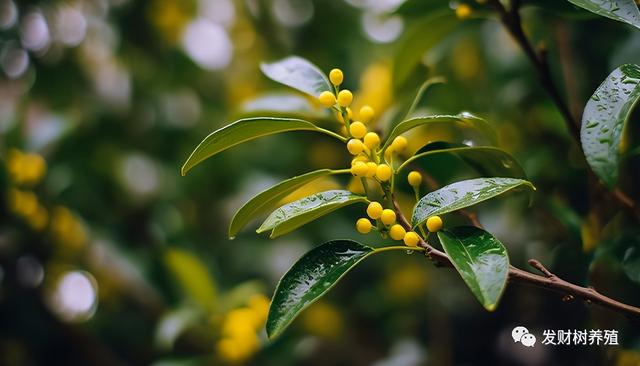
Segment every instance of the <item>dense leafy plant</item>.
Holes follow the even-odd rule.
[[[519,164],[509,153],[495,146],[496,138],[490,123],[467,112],[451,115],[415,115],[415,107],[434,80],[426,80],[404,112],[392,116],[384,133],[367,124],[374,118],[375,110],[365,105],[356,114],[349,109],[354,97],[350,90],[341,89],[344,75],[340,69],[334,69],[327,75],[309,61],[295,56],[262,65],[262,72],[273,80],[303,92],[330,110],[343,127],[335,131],[306,120],[280,117],[256,117],[241,119],[213,132],[198,145],[181,169],[183,175],[204,160],[238,144],[264,136],[291,131],[309,131],[318,132],[346,144],[346,149],[353,157],[350,167],[336,170],[321,169],[288,179],[260,193],[241,207],[232,220],[228,237],[233,238],[257,216],[270,213],[258,229],[257,233],[270,232],[271,239],[286,234],[337,209],[356,204],[366,205],[366,217],[358,218],[354,228],[364,235],[375,229],[383,238],[402,241],[404,245],[380,246],[366,245],[350,240],[332,240],[317,247],[306,254],[283,276],[274,293],[267,322],[267,332],[270,338],[278,336],[299,313],[323,295],[354,266],[371,255],[396,250],[423,253],[437,264],[451,265],[456,269],[475,297],[489,311],[495,310],[509,278],[555,289],[623,311],[638,313],[638,309],[616,302],[592,290],[560,280],[534,259],[529,263],[545,275],[536,275],[511,267],[505,246],[490,233],[484,230],[467,208],[514,190],[536,191]],[[541,80],[564,114],[570,129],[581,141],[586,158],[593,171],[622,203],[625,195],[614,189],[618,174],[619,148],[625,124],[633,107],[640,97],[640,66],[623,65],[612,72],[587,103],[580,128],[575,125],[568,109],[561,103],[544,59],[534,52],[519,23],[518,2],[513,2],[510,9],[500,1],[486,2],[499,12],[506,27],[528,54],[542,76]],[[424,196],[424,171],[405,172],[419,159],[426,159],[435,154],[450,154],[459,158],[480,174],[480,178],[458,181],[443,187],[432,187]],[[404,135],[416,128],[428,128],[435,125],[444,126],[463,135],[473,131],[478,138],[471,143],[464,139],[453,141],[420,141],[424,146],[409,156],[403,155],[408,143]],[[359,181],[361,189],[321,191],[281,206],[281,200],[299,188],[322,177],[350,174]],[[570,1],[574,4],[601,15],[640,27],[640,16],[633,1]],[[409,220],[396,200],[398,181],[403,179],[414,189],[416,201]],[[466,214],[473,226],[444,227],[441,216],[456,211]],[[411,66],[419,61],[406,54],[396,66],[396,81],[409,79]],[[471,14],[471,7],[460,5],[455,13],[464,19]],[[434,14],[427,23],[448,22],[440,14]],[[439,244],[445,252],[435,248]]]

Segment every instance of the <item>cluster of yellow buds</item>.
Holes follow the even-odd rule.
[[[72,251],[80,249],[86,244],[87,238],[87,233],[85,227],[79,219],[68,208],[61,206],[52,209],[51,211],[50,230],[53,237],[56,242],[63,247]]]
[[[376,220],[383,224],[388,230],[389,236],[394,240],[403,240],[406,245],[416,247],[419,241],[419,237],[415,232],[411,231],[407,232],[402,225],[396,223],[396,214],[394,210],[390,209],[386,209],[378,202],[373,201],[369,204],[366,211],[368,218],[361,218],[357,220],[356,225],[357,231],[363,234],[369,233],[373,226],[369,218],[372,219]]]
[[[222,323],[221,332],[222,338],[216,342],[216,350],[219,358],[230,363],[238,363],[248,359],[251,356],[260,348],[260,341],[258,333],[264,326],[266,321],[270,302],[268,298],[261,294],[255,294],[249,300],[247,306],[234,309],[227,313]]]
[[[46,228],[49,218],[46,208],[41,205],[36,195],[31,191],[12,188],[8,192],[8,202],[10,211],[24,219],[34,230],[40,231]]]
[[[22,185],[31,186],[37,184],[44,176],[46,172],[46,164],[44,159],[38,154],[28,154],[16,149],[11,149],[7,155],[7,168],[11,181],[18,185]]]

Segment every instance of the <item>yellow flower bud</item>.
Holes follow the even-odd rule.
[[[346,89],[341,91],[338,94],[337,100],[339,105],[343,107],[348,107],[351,103],[353,99],[353,95],[351,91],[350,91]]]
[[[366,122],[368,122],[374,117],[375,113],[373,108],[367,105],[365,105],[360,109],[359,114],[360,119]]]
[[[377,164],[373,162],[370,162],[366,163],[368,170],[366,176],[366,177],[371,178],[375,176],[377,169]]]
[[[329,78],[332,84],[336,86],[339,86],[343,81],[343,73],[340,69],[336,68],[335,68],[331,70],[329,74]]]
[[[392,143],[392,147],[395,152],[399,152],[403,151],[406,147],[407,146],[407,142],[406,138],[402,136],[399,136],[394,139]]]
[[[347,143],[347,148],[349,152],[353,155],[357,155],[361,153],[364,149],[364,145],[361,140],[357,139],[350,139]]]
[[[385,181],[389,180],[392,174],[392,170],[391,169],[388,165],[384,164],[381,164],[377,166],[376,173],[376,177],[381,181]]]
[[[353,166],[355,163],[360,162],[367,163],[369,160],[367,156],[363,155],[358,155],[352,160],[351,165]]]
[[[411,186],[415,187],[420,185],[422,181],[422,177],[420,173],[416,171],[412,171],[408,174],[407,178],[408,182]]]
[[[360,138],[364,137],[367,132],[366,126],[361,122],[356,121],[350,124],[350,135],[356,138]]]
[[[370,149],[374,149],[376,147],[380,144],[380,138],[378,134],[374,132],[368,132],[364,137],[364,143],[366,147]]]
[[[350,170],[351,174],[357,177],[363,177],[367,175],[368,169],[366,163],[362,162],[359,161],[352,165],[352,166]]]
[[[329,108],[336,104],[336,99],[335,95],[331,92],[327,91],[325,91],[320,94],[318,98],[321,104],[326,107]]]
[[[404,237],[406,233],[405,229],[400,225],[398,224],[394,224],[396,225],[391,226],[389,230],[389,236],[394,240],[402,240]]]
[[[466,4],[461,4],[456,7],[455,11],[456,15],[459,19],[465,19],[469,18],[472,12],[472,10],[470,6]]]
[[[419,242],[419,238],[418,234],[412,231],[405,233],[403,240],[405,244],[405,245],[413,247],[417,246],[418,242]]]
[[[384,209],[381,214],[380,219],[385,225],[389,225],[395,222],[396,218],[396,215],[394,211],[390,209]]]
[[[378,219],[382,216],[383,208],[381,204],[377,202],[371,202],[368,206],[366,211],[368,216],[373,219]]]
[[[356,224],[356,228],[358,232],[362,234],[366,234],[370,232],[372,227],[372,224],[369,219],[365,218],[361,218],[357,220]]]
[[[429,232],[436,232],[442,229],[443,225],[443,223],[442,219],[438,216],[432,216],[427,219],[426,224],[427,228]]]

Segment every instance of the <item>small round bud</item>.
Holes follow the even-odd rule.
[[[443,223],[442,219],[438,216],[432,216],[427,219],[426,224],[427,228],[429,232],[436,232],[442,229],[443,225]]]
[[[360,162],[367,163],[369,160],[367,156],[363,155],[357,155],[351,162],[352,167],[355,163]]]
[[[394,211],[390,209],[384,209],[381,214],[380,219],[385,225],[389,225],[395,222],[396,218],[396,215]]]
[[[391,226],[389,230],[389,236],[394,240],[402,240],[406,234],[406,230],[400,225],[398,224],[394,224],[396,225]]]
[[[329,78],[332,84],[336,86],[342,84],[343,80],[343,73],[340,69],[336,68],[335,68],[331,70],[329,74]]]
[[[381,164],[377,166],[376,173],[376,177],[381,181],[388,181],[390,178],[392,174],[392,170],[391,169],[388,165],[384,164]]]
[[[353,155],[357,155],[361,153],[364,149],[364,145],[361,140],[357,139],[350,139],[347,143],[347,148],[349,152]]]
[[[366,177],[371,178],[372,178],[375,176],[377,169],[377,164],[373,162],[369,162],[367,163],[366,163],[368,170],[366,176]]]
[[[382,216],[383,209],[382,205],[379,203],[374,201],[369,204],[366,211],[368,216],[373,219],[378,219]]]
[[[368,169],[366,163],[359,161],[355,163],[354,163],[350,169],[351,174],[357,177],[363,177],[367,175]]]
[[[365,218],[361,218],[357,220],[356,224],[356,228],[358,232],[362,234],[366,234],[370,232],[372,227],[372,224],[369,219]]]
[[[407,178],[408,182],[411,186],[416,187],[420,185],[422,181],[422,177],[420,173],[416,171],[412,171],[408,174]]]
[[[337,100],[339,105],[343,107],[348,107],[351,103],[353,99],[353,95],[351,91],[350,91],[346,89],[341,91],[338,94]]]
[[[361,122],[356,121],[350,124],[350,129],[349,129],[351,136],[355,137],[356,138],[360,138],[364,137],[367,132],[366,126]]]
[[[335,95],[331,92],[327,91],[323,91],[320,95],[318,99],[322,105],[328,108],[331,107],[336,104],[336,99]]]
[[[399,152],[403,151],[406,147],[407,146],[407,142],[406,138],[402,136],[398,136],[393,140],[392,145],[394,151]]]
[[[472,12],[472,10],[470,6],[466,4],[461,4],[456,7],[455,11],[456,15],[459,19],[465,19],[469,18]]]
[[[359,115],[360,119],[366,122],[368,122],[374,117],[375,113],[373,108],[367,105],[364,106],[360,108]]]
[[[405,233],[403,240],[406,246],[414,247],[417,246],[418,242],[419,242],[419,238],[418,234],[412,231]]]
[[[366,147],[370,149],[374,149],[376,147],[380,144],[380,138],[378,134],[374,132],[368,132],[364,137],[364,143]]]

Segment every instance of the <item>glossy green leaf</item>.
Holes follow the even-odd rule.
[[[316,98],[324,91],[332,91],[333,88],[324,73],[316,66],[307,60],[297,56],[292,56],[270,63],[262,63],[260,66],[262,71],[266,76],[275,81],[303,92],[315,98]]]
[[[453,127],[457,129],[473,129],[480,132],[494,145],[498,139],[495,131],[491,125],[483,119],[466,112],[456,115],[438,115],[423,117],[416,117],[401,122],[396,125],[386,139],[383,150],[392,142],[394,138],[414,128],[427,125],[438,124],[445,124]]]
[[[349,191],[343,190],[330,190],[311,195],[285,205],[277,209],[270,214],[257,231],[259,233],[272,230],[270,237],[274,238],[292,231],[303,225],[338,209],[355,203],[368,201],[366,197],[354,194]]]
[[[629,24],[640,29],[640,12],[634,0],[567,0],[575,5],[602,16]]]
[[[437,233],[443,248],[450,258],[454,266],[474,295],[487,310],[494,311],[505,288],[509,269],[509,260],[506,249],[503,244],[489,233],[479,228],[468,226],[466,227],[457,227],[450,230],[442,230]]]
[[[416,205],[412,217],[413,227],[417,227],[423,223],[431,216],[444,214],[474,205],[492,198],[513,189],[520,187],[525,187],[531,189],[535,189],[531,183],[525,180],[513,178],[491,177],[493,178],[478,178],[456,182],[429,193],[420,199]]]
[[[448,9],[427,13],[428,15],[418,20],[409,27],[399,44],[399,48],[394,58],[393,73],[393,82],[396,87],[405,83],[427,51],[436,45],[449,34],[458,24],[455,13]]]
[[[633,108],[640,98],[640,66],[628,64],[615,69],[597,89],[586,105],[582,119],[581,134],[581,142],[586,159],[592,169],[609,188],[615,186],[618,177],[619,153],[620,144],[625,126]]]
[[[416,152],[416,154],[405,161],[397,170],[399,172],[414,162],[429,156],[441,154],[448,154],[453,155],[460,159],[473,168],[479,173],[484,176],[491,177],[506,177],[526,179],[526,175],[523,169],[513,156],[501,149],[489,146],[470,146],[462,144],[438,141],[427,144]]]
[[[285,197],[301,187],[317,179],[333,174],[337,174],[343,172],[327,169],[322,169],[291,178],[281,182],[263,191],[252,198],[239,209],[232,219],[229,229],[229,238],[233,239],[242,228],[258,215],[271,211],[278,207],[277,204]]]
[[[264,136],[290,131],[300,130],[315,131],[327,134],[336,138],[342,141],[346,141],[346,139],[337,134],[319,127],[308,121],[297,119],[284,118],[254,117],[239,120],[221,128],[208,135],[195,149],[184,164],[181,170],[182,176],[195,166],[204,160],[233,146]]]
[[[275,338],[295,319],[298,314],[321,297],[337,283],[351,268],[370,255],[391,250],[406,251],[408,247],[403,246],[385,247],[374,249],[351,240],[334,240],[323,244],[311,250],[295,263],[283,277],[278,284],[274,293],[269,311],[266,327],[269,338]],[[420,248],[413,248],[413,250],[423,250]]]

